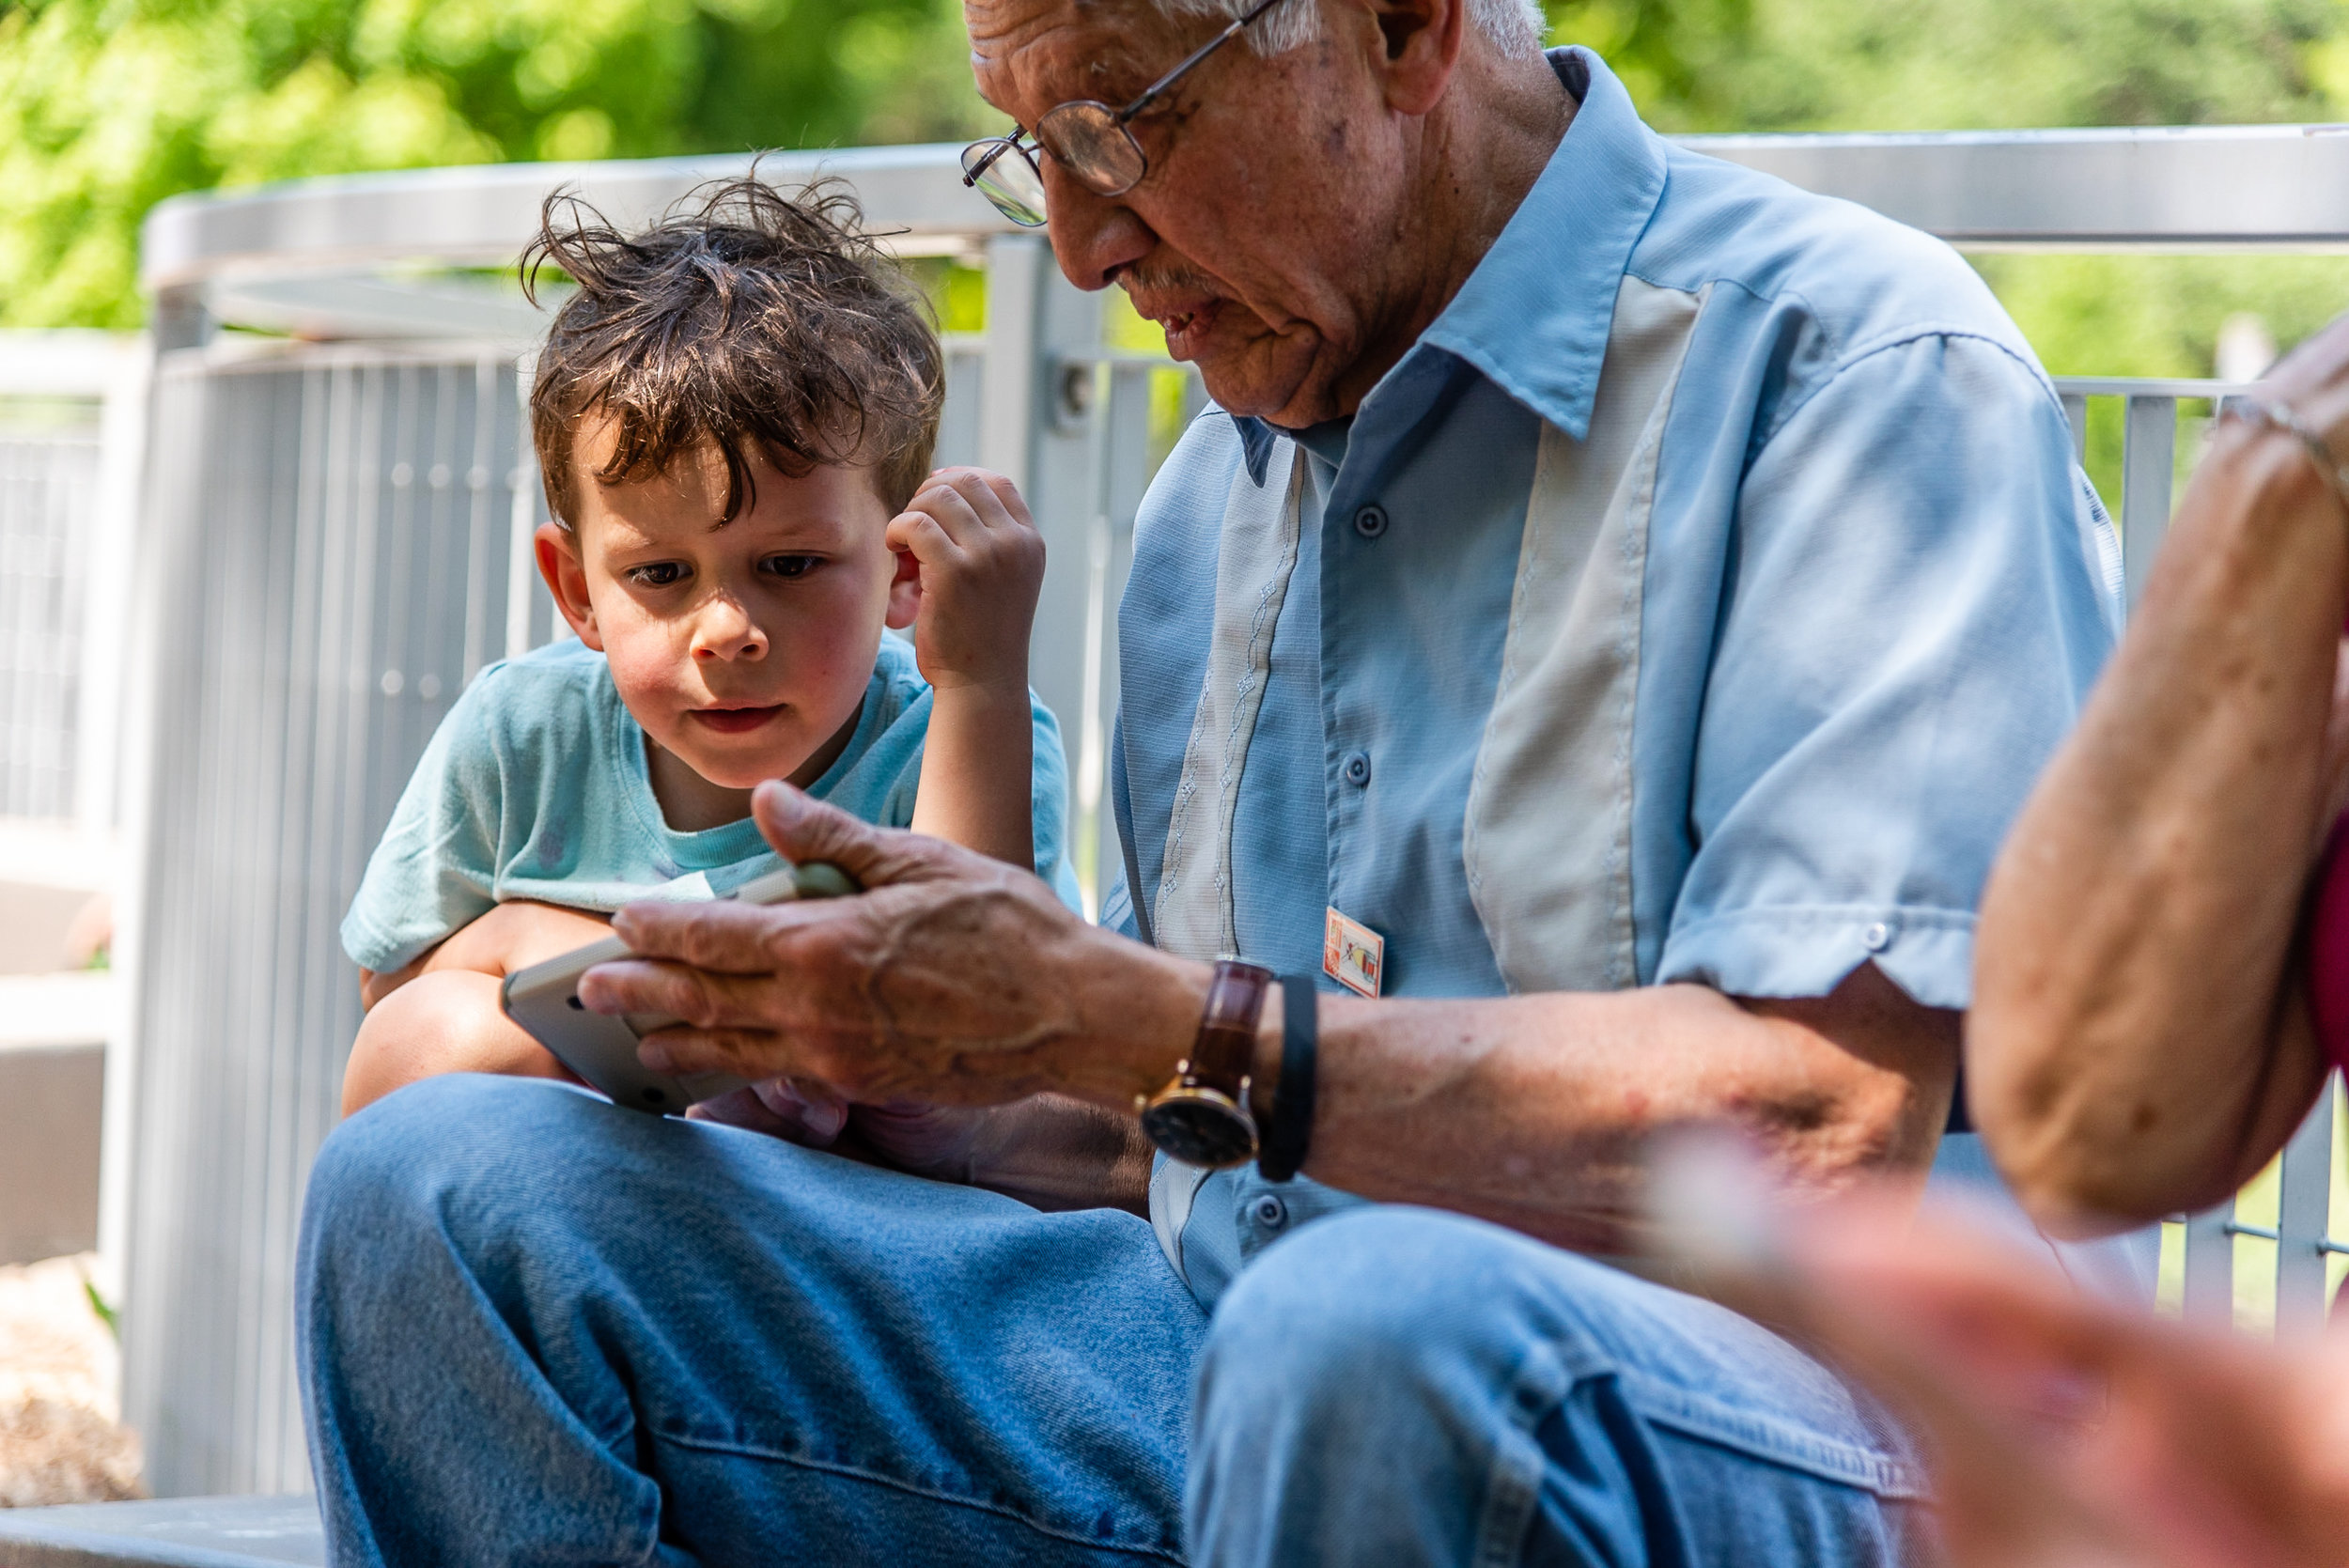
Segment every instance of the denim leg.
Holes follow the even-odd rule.
[[[731,1128],[646,1117],[555,1084],[452,1076],[405,1088],[341,1126],[322,1148],[307,1200],[298,1267],[303,1388],[322,1511],[335,1564],[771,1563],[1073,1564],[1177,1560],[1186,1410],[1205,1316],[1163,1262],[1147,1221],[1112,1210],[1049,1216],[1000,1196],[884,1172]]]
[[[1219,1302],[1199,1373],[1186,1509],[1193,1560],[1203,1568],[1331,1563],[1505,1565],[1901,1564],[1930,1554],[1920,1532],[1921,1480],[1900,1436],[1828,1372],[1762,1328],[1722,1309],[1486,1224],[1423,1209],[1359,1209],[1314,1223],[1267,1250]]]

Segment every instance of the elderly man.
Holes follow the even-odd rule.
[[[1532,11],[1496,0],[969,0],[980,90],[1034,137],[971,157],[1000,202],[1039,219],[1079,286],[1125,287],[1218,398],[1171,458],[1144,506],[1121,627],[1122,719],[1111,782],[1128,863],[1109,930],[1081,925],[1034,879],[937,844],[866,828],[770,785],[758,812],[778,850],[843,864],[872,891],[836,905],[636,907],[616,924],[645,959],[591,973],[588,1004],[692,1019],[646,1042],[648,1063],[791,1079],[852,1099],[851,1160],[740,1129],[650,1119],[545,1084],[444,1079],[393,1095],[330,1140],[311,1195],[302,1277],[314,1452],[338,1561],[485,1561],[1896,1562],[1919,1549],[1918,1481],[1898,1438],[1832,1376],[1751,1323],[1579,1255],[1622,1249],[1650,1131],[1701,1118],[1746,1126],[1802,1186],[1831,1191],[1870,1172],[1921,1182],[1951,1102],[1975,900],[2001,831],[2109,646],[2114,554],[2049,384],[1980,282],[1943,248],[1870,214],[1666,146],[1587,51],[1539,52]]]

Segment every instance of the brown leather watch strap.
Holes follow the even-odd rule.
[[[1202,1085],[1218,1090],[1241,1106],[1246,1105],[1246,1086],[1252,1070],[1260,1018],[1274,974],[1261,966],[1224,959],[1217,963],[1198,1032],[1184,1075]]]

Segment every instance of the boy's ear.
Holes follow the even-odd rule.
[[[534,537],[536,558],[541,575],[559,612],[581,641],[595,651],[604,652],[575,536],[551,520],[538,525]]]
[[[890,587],[885,624],[893,629],[903,629],[913,625],[917,617],[922,598],[922,587],[919,563],[910,551],[895,551],[894,554],[895,571]]]

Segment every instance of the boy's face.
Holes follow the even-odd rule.
[[[583,642],[606,655],[618,693],[647,735],[711,784],[734,790],[793,774],[856,718],[873,668],[882,626],[910,626],[918,606],[918,587],[883,541],[892,514],[863,467],[819,464],[802,477],[788,477],[754,448],[747,454],[756,496],[731,522],[719,526],[726,491],[725,463],[713,442],[657,478],[606,488],[592,477],[612,451],[617,430],[609,419],[584,420],[575,443],[576,532],[543,526],[537,540],[539,564],[563,614]]]

